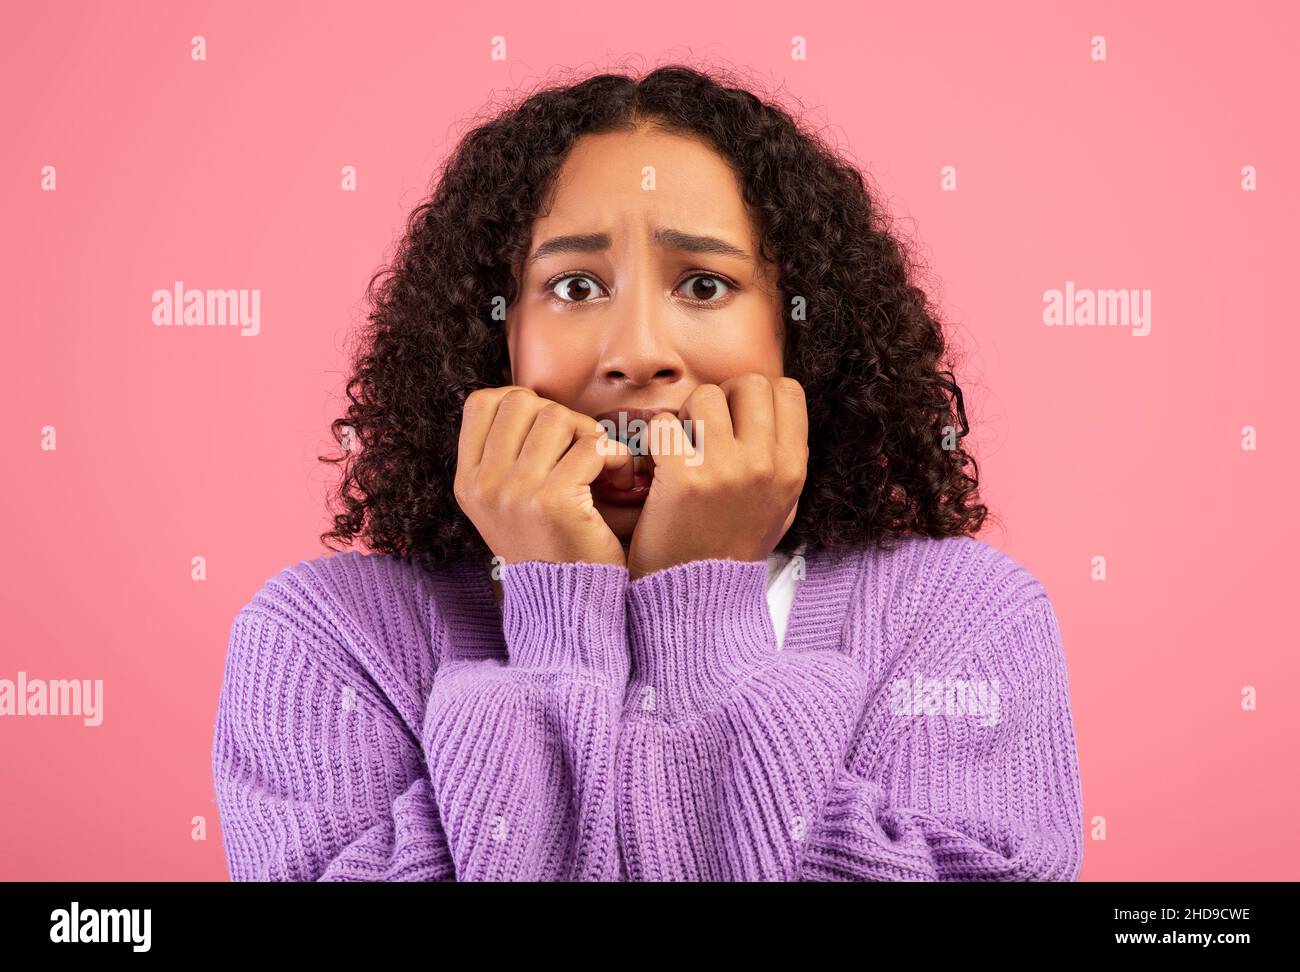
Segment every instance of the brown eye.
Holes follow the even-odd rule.
[[[728,284],[720,278],[711,274],[694,274],[684,282],[684,295],[687,299],[701,303],[710,303],[721,302],[721,297],[725,297],[730,291]]]
[[[577,274],[570,274],[556,280],[550,289],[560,301],[567,303],[575,303],[588,302],[589,298],[598,295],[599,285],[590,277]]]

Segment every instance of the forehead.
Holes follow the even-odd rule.
[[[754,224],[741,196],[741,184],[728,162],[702,139],[642,127],[633,131],[586,135],[577,140],[560,169],[547,200],[534,225],[534,236],[567,229],[616,229],[631,217],[692,232],[723,231],[744,241],[753,241]]]

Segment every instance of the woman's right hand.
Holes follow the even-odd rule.
[[[526,561],[606,563],[626,567],[624,548],[595,507],[590,486],[602,473],[617,486],[632,486],[632,456],[626,444],[611,439],[598,421],[517,385],[478,389],[465,398],[453,495],[492,552],[509,564]]]

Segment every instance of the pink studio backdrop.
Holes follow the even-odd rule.
[[[981,535],[1027,566],[1052,594],[1068,650],[1088,834],[1082,879],[1296,879],[1300,870],[1295,824],[1298,649],[1295,624],[1295,324],[1283,283],[1296,261],[1299,17],[1293,4],[922,4],[720,4],[669,1],[650,5],[247,3],[22,4],[10,10],[0,43],[2,244],[8,396],[0,679],[103,679],[103,724],[72,717],[0,717],[0,879],[225,879],[226,873],[211,779],[210,742],[231,619],[264,580],[286,565],[322,554],[329,420],[339,413],[347,337],[363,315],[362,293],[441,159],[486,104],[566,68],[647,67],[672,59],[734,66],[769,84],[869,172],[932,270],[956,344],[986,500],[1005,523]],[[155,327],[151,294],[174,286],[260,290],[260,329]],[[1044,326],[1043,295],[1074,288],[1150,290],[1150,328]],[[357,191],[340,189],[346,165],[357,167]],[[793,36],[806,37],[807,60],[791,59]],[[206,61],[190,58],[194,35],[206,38]],[[506,61],[491,59],[493,36],[506,38]],[[206,580],[191,579],[194,556],[206,557]],[[56,190],[42,190],[43,166],[55,167]],[[1106,558],[1107,579],[1092,579],[1093,557]],[[1093,60],[1093,37],[1106,38],[1106,60]],[[957,190],[944,190],[943,167],[955,167]]]

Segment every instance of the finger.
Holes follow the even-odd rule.
[[[511,473],[536,415],[548,402],[529,389],[517,388],[503,395],[498,402],[495,416],[486,438],[479,467],[480,475],[488,482],[500,482]]]
[[[606,481],[616,488],[629,489],[634,486],[636,477],[635,472],[636,467],[633,450],[623,441],[609,436],[607,432],[602,432],[605,441],[596,443],[597,451],[605,458],[604,467],[593,482]]]
[[[686,437],[693,447],[685,456],[690,460],[689,465],[700,465],[709,456],[716,456],[721,461],[725,461],[735,449],[732,419],[725,392],[719,385],[705,384],[697,387],[688,397],[679,412],[681,423],[685,427]]]
[[[774,384],[773,389],[777,450],[782,462],[803,462],[806,467],[809,430],[805,391],[799,382],[793,378],[783,377]]]
[[[703,426],[694,420],[689,420],[693,426],[690,434],[678,416],[663,410],[652,415],[640,439],[641,452],[654,466],[654,475],[658,477],[672,470],[699,464],[703,457],[703,443],[698,449],[691,442],[691,434],[698,435],[703,432]]]
[[[625,444],[611,441],[602,430],[599,434],[587,432],[579,435],[548,476],[547,482],[568,485],[589,485],[604,473],[618,477],[615,481],[622,486],[630,477],[632,455]],[[625,466],[628,473],[622,473]]]
[[[736,443],[743,451],[755,453],[765,450],[768,455],[774,454],[776,447],[776,428],[772,384],[765,375],[751,372],[730,379],[721,386],[726,394]]]
[[[485,450],[486,440],[495,418],[498,404],[507,393],[517,389],[527,391],[520,386],[509,386],[479,389],[467,396],[463,406],[461,428],[458,444],[458,468],[465,471],[474,471],[480,465]]]
[[[605,435],[604,430],[596,420],[555,402],[542,399],[545,404],[535,413],[532,425],[523,444],[512,472],[513,477],[533,486],[543,482],[579,435],[588,434]]]
[[[692,423],[707,424],[715,442],[729,441],[734,438],[734,431],[726,394],[723,388],[714,384],[703,384],[696,387],[688,397],[677,414],[683,422],[689,419]]]

